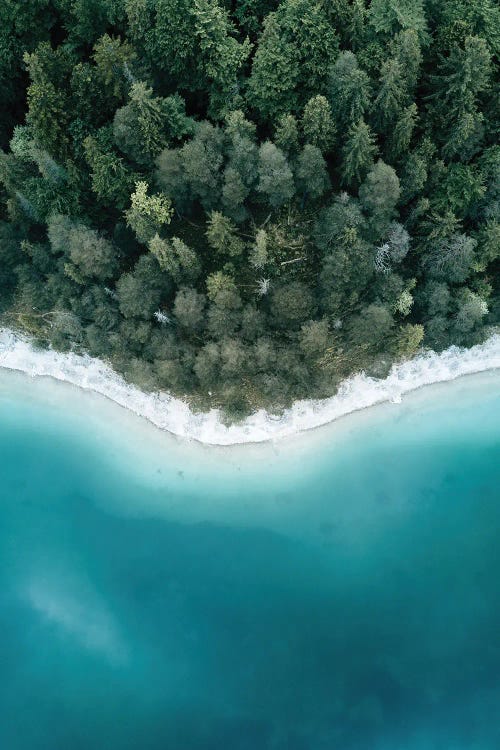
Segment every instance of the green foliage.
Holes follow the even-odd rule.
[[[178,323],[183,329],[192,334],[198,332],[203,328],[206,299],[204,295],[199,293],[193,288],[182,287],[176,295],[173,308],[174,315]]]
[[[372,347],[376,349],[386,340],[394,325],[394,321],[390,311],[384,305],[373,303],[362,310],[362,312],[354,317],[351,322],[349,328],[349,335],[354,345],[362,345]]]
[[[247,38],[241,43],[232,35],[235,30],[229,19],[228,13],[220,6],[216,0],[193,0],[193,11],[195,22],[195,31],[201,54],[201,66],[208,80],[212,82],[210,94],[211,100],[210,112],[216,117],[229,112],[241,103],[241,99],[237,94],[238,78],[240,70],[249,56],[251,50],[251,46]]]
[[[370,103],[370,84],[368,75],[359,66],[355,54],[350,51],[342,51],[331,70],[329,86],[329,100],[337,122],[339,130],[344,133],[353,127],[362,118]]]
[[[330,106],[327,99],[323,96],[319,95],[310,99],[306,105],[302,119],[302,128],[305,141],[310,144],[320,149],[321,153],[328,153],[333,145],[335,133],[335,127]]]
[[[127,377],[147,388],[165,388],[192,399],[201,407],[221,407],[234,417],[263,406],[284,407],[294,398],[331,396],[341,379],[360,370],[381,374],[393,361],[413,356],[422,345],[438,348],[478,343],[500,319],[500,160],[496,68],[500,46],[500,7],[492,0],[233,0],[6,0],[0,6],[0,213],[0,311],[6,320],[60,350],[79,349],[107,359]]]
[[[254,58],[249,85],[250,104],[259,111],[262,117],[275,121],[281,114],[296,113],[311,96],[325,89],[328,65],[335,59],[338,49],[338,41],[335,33],[327,18],[321,5],[311,3],[307,0],[283,0],[275,13],[270,13],[264,23],[264,30]]]
[[[301,327],[299,338],[299,345],[302,352],[307,359],[311,359],[318,358],[325,353],[330,341],[329,326],[328,319],[316,320],[305,322]]]
[[[148,165],[169,142],[181,140],[185,135],[192,133],[193,128],[192,121],[186,116],[184,102],[178,94],[165,98],[154,97],[152,88],[141,82],[133,84],[130,90],[130,103],[117,110],[114,118],[113,127],[114,138],[117,145],[128,157],[140,164]]]
[[[83,143],[86,159],[89,166],[92,189],[96,195],[103,203],[115,206],[122,211],[127,204],[135,183],[135,176],[124,160],[114,153],[110,144],[106,149],[106,144],[100,145],[99,141],[95,138],[88,136]]]
[[[344,184],[351,185],[359,183],[373,162],[373,158],[377,150],[374,137],[368,125],[361,119],[350,129],[348,137],[343,150],[343,162],[342,179]]]
[[[39,146],[45,149],[51,154],[55,156],[65,155],[68,142],[66,131],[68,120],[68,112],[66,99],[62,93],[58,91],[51,81],[40,75],[30,85],[27,93],[28,109],[26,120],[33,133],[34,139]]]
[[[146,243],[164,226],[170,223],[172,215],[171,203],[169,199],[160,195],[147,196],[148,185],[145,181],[136,182],[135,191],[131,196],[131,206],[126,212],[127,223],[135,233],[139,242]]]
[[[327,166],[319,148],[307,143],[299,155],[297,160],[296,175],[299,192],[303,194],[304,198],[309,197],[315,200],[321,197],[330,187],[330,180],[328,175]]]
[[[400,184],[395,170],[380,159],[369,172],[359,191],[360,203],[370,218],[370,222],[374,230],[376,238],[380,237],[396,213],[395,209],[400,195]]]
[[[466,38],[463,47],[454,47],[448,57],[441,57],[439,74],[431,77],[435,90],[429,97],[433,103],[431,111],[442,134],[443,154],[448,160],[459,153],[468,157],[477,151],[484,132],[484,115],[478,108],[478,98],[488,86],[491,74],[491,54],[483,38],[471,36]]]
[[[179,238],[165,239],[156,234],[150,240],[148,244],[149,250],[156,259],[162,271],[168,272],[177,284],[192,282],[196,280],[200,273],[201,268],[199,260],[195,252]]]
[[[389,158],[393,161],[397,160],[401,155],[407,152],[411,142],[417,119],[418,113],[416,104],[414,103],[404,109],[400,114],[393,128],[387,143],[387,150]]]
[[[302,321],[310,319],[313,315],[316,307],[311,289],[302,282],[297,281],[286,284],[281,284],[275,291],[272,296],[271,303],[271,308],[274,324],[279,328],[297,328],[301,325]]]
[[[399,61],[395,58],[391,58],[383,62],[380,78],[378,93],[374,102],[377,123],[382,130],[395,121],[400,113],[405,94],[404,87],[404,77],[403,68]]]
[[[372,0],[370,7],[370,22],[378,33],[393,34],[402,29],[411,29],[419,33],[422,39],[427,39],[427,26],[424,8],[424,0]]]
[[[129,42],[105,34],[98,40],[94,46],[93,59],[96,65],[101,80],[107,92],[117,101],[121,101],[126,93],[130,76],[130,67],[137,58],[135,50]]]
[[[264,194],[267,200],[272,207],[278,207],[291,199],[295,191],[293,176],[285,155],[282,151],[270,141],[267,141],[261,145],[259,152],[259,164],[258,168],[259,180],[257,188],[259,192]]]
[[[243,251],[244,244],[237,234],[236,229],[230,220],[221,213],[214,210],[210,216],[207,225],[207,231],[206,233],[208,242],[211,248],[221,255],[232,257],[240,256]]]
[[[197,68],[198,45],[195,41],[193,6],[191,0],[157,0],[153,6],[146,0],[126,0],[126,5],[132,39],[137,47],[143,47],[148,55],[163,74],[168,73],[172,78],[176,86],[195,89],[202,85],[202,74]]]
[[[158,0],[154,6],[154,17],[150,31],[147,25],[141,26],[139,13],[135,12],[133,17],[137,35],[143,44],[148,54],[163,72],[173,79],[175,86],[188,90],[209,89],[211,116],[221,117],[240,103],[236,92],[240,71],[250,54],[251,46],[247,39],[240,43],[235,36],[235,29],[224,6],[216,0]]]
[[[158,263],[151,255],[140,256],[133,271],[123,274],[119,279],[116,286],[116,294],[120,311],[125,318],[150,320],[160,305],[163,293],[168,292],[169,288],[159,272]]]
[[[219,203],[222,186],[221,168],[223,164],[223,135],[220,129],[207,122],[202,122],[197,126],[195,136],[192,140],[186,143],[181,150],[181,165],[191,198],[199,201],[205,210],[210,210]]]
[[[299,130],[297,120],[293,115],[287,114],[280,117],[276,125],[274,140],[275,144],[287,154],[293,154],[298,150],[299,140]]]
[[[455,216],[462,219],[467,217],[476,210],[479,202],[485,194],[486,188],[480,172],[476,169],[468,165],[454,163],[449,166],[441,182],[440,187],[436,193],[433,204],[435,210],[439,212],[451,210]]]

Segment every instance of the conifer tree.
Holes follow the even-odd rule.
[[[164,226],[170,223],[172,216],[171,200],[161,195],[156,195],[148,196],[148,184],[144,181],[136,182],[135,191],[131,196],[131,206],[126,213],[127,224],[132,228],[136,235],[139,242],[146,243]]]
[[[361,118],[357,124],[353,126],[349,132],[348,139],[342,152],[342,179],[344,184],[351,185],[354,183],[359,183],[370,167],[373,162],[373,158],[377,150],[375,144],[375,140],[368,125]]]
[[[210,215],[206,233],[209,244],[217,253],[230,257],[234,257],[239,255],[243,252],[244,245],[230,219],[217,211],[213,211]]]
[[[370,87],[368,75],[359,67],[355,54],[349,51],[342,51],[331,70],[329,88],[329,100],[340,132],[344,133],[360,120],[369,106],[370,98]]]
[[[399,62],[396,58],[390,58],[383,63],[380,78],[378,92],[374,102],[374,106],[375,118],[381,132],[384,132],[385,128],[396,120],[400,114],[403,101],[405,96],[403,70]]]
[[[330,180],[328,175],[327,166],[319,148],[307,143],[297,158],[296,175],[299,193],[301,193],[304,201],[308,198],[315,200],[322,196],[330,186]]]
[[[335,59],[338,51],[338,39],[320,4],[313,4],[306,0],[283,0],[275,13],[270,13],[265,20],[263,32],[254,58],[249,85],[252,106],[258,109],[263,117],[275,122],[280,115],[297,112],[312,95],[323,92],[326,86],[328,65]]]
[[[417,109],[417,105],[413,103],[402,111],[391,133],[387,142],[386,148],[389,158],[393,161],[399,158],[403,153],[407,152],[410,144],[416,123],[418,114]]]
[[[427,23],[424,8],[424,4],[423,0],[372,0],[370,7],[370,21],[377,32],[389,35],[393,34],[400,30],[411,29],[415,30],[422,39],[427,39]]]
[[[297,151],[299,143],[299,133],[297,120],[293,115],[287,114],[280,117],[276,123],[274,139],[275,144],[288,155],[292,155]]]
[[[319,95],[310,99],[305,107],[302,119],[302,128],[306,142],[320,149],[321,153],[327,153],[330,151],[334,141],[335,129],[330,106],[327,99],[323,96]]]
[[[266,195],[270,205],[277,208],[294,196],[295,189],[293,175],[285,156],[270,140],[261,145],[259,152],[259,166],[258,170],[259,176],[258,191]]]
[[[461,150],[469,154],[475,150],[483,134],[483,114],[477,110],[478,98],[489,83],[491,72],[491,54],[483,39],[476,37],[467,37],[463,48],[455,47],[448,58],[441,58],[440,73],[431,77],[435,90],[430,97],[433,104],[433,113],[440,125],[444,134],[443,153],[446,158],[451,158]]]

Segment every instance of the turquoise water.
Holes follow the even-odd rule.
[[[102,399],[53,383],[0,373],[0,745],[7,750],[412,750],[499,750],[500,739],[500,376],[493,372],[420,391],[399,404],[377,407],[308,434],[278,444],[217,449],[179,443]]]

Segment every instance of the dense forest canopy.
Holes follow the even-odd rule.
[[[499,221],[500,174],[498,58],[500,45],[500,7],[495,0],[34,0],[4,0],[0,7],[0,315],[3,322],[61,350],[85,351],[104,358],[142,388],[165,388],[202,406],[222,406],[231,414],[243,414],[262,405],[277,409],[296,398],[332,395],[342,378],[361,369],[382,376],[393,361],[411,356],[424,345],[439,350],[453,343],[467,346],[480,342],[499,321],[500,234]]]

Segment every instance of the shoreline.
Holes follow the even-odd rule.
[[[452,347],[439,354],[430,351],[417,355],[414,359],[393,366],[387,378],[379,380],[360,374],[352,376],[342,383],[336,395],[326,399],[297,401],[280,416],[272,415],[262,409],[242,421],[228,426],[221,421],[219,411],[215,409],[208,412],[194,413],[187,403],[164,392],[148,394],[129,384],[106,363],[86,355],[35,349],[27,338],[5,328],[0,328],[0,368],[21,372],[33,377],[45,377],[100,394],[148,421],[161,430],[187,440],[193,440],[206,445],[226,446],[277,440],[324,426],[352,413],[386,402],[399,403],[406,394],[424,387],[457,379],[462,376],[500,369],[500,334],[495,333],[484,343],[468,349]]]

